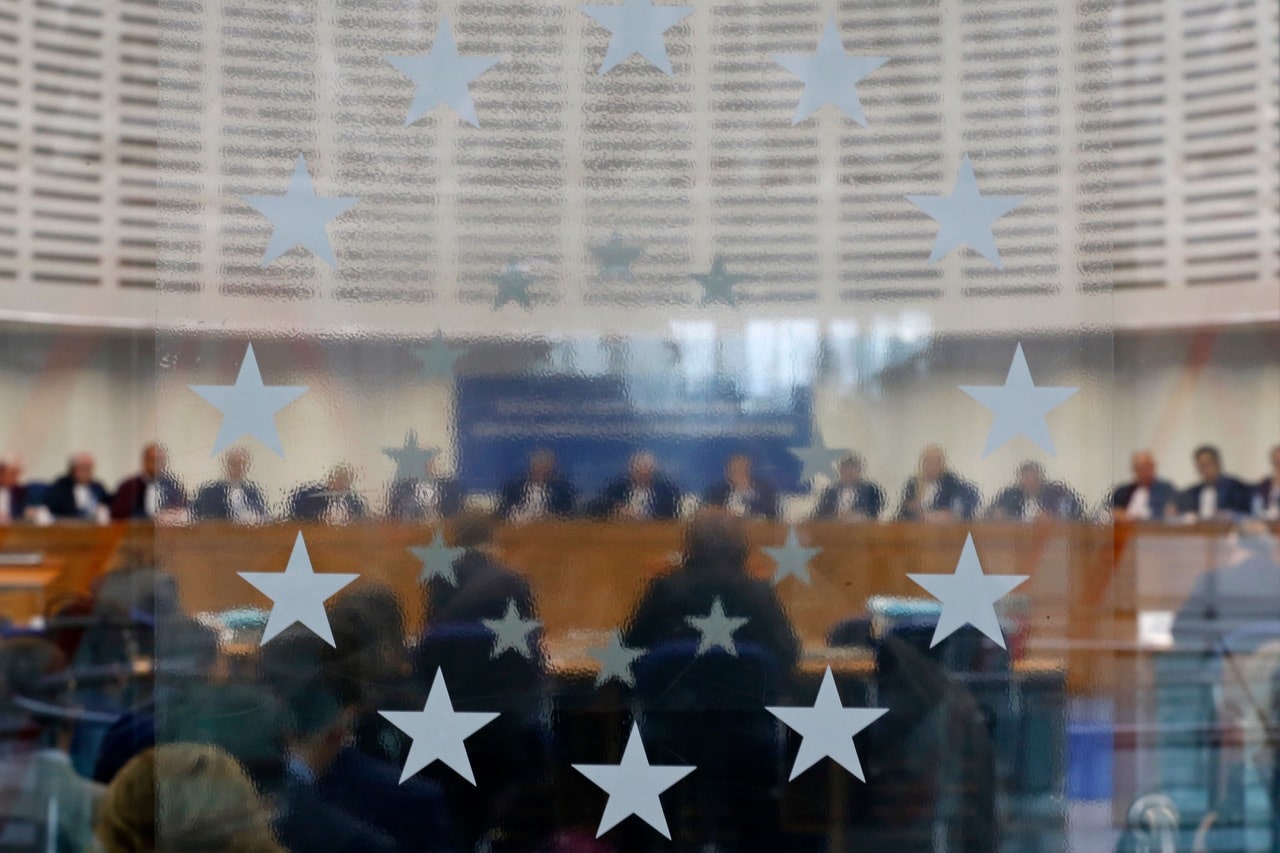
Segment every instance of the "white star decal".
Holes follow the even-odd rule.
[[[805,83],[805,87],[793,119],[793,125],[798,124],[815,113],[825,104],[833,104],[852,120],[865,127],[867,122],[855,85],[890,59],[882,56],[853,56],[845,53],[834,13],[828,19],[816,52],[812,54],[780,54],[773,56],[775,61]]]
[[[826,756],[830,758],[860,780],[865,782],[864,772],[852,738],[886,713],[888,709],[876,708],[846,708],[841,703],[831,669],[827,668],[813,707],[767,707],[767,710],[800,735],[802,739],[789,780],[793,780]]]
[[[960,386],[961,390],[990,410],[994,416],[983,453],[985,457],[1017,436],[1026,436],[1050,454],[1055,456],[1055,449],[1046,419],[1047,414],[1077,393],[1078,387],[1065,387],[1035,386],[1022,347],[1019,342],[1003,386]]]
[[[664,40],[664,33],[695,11],[694,7],[655,5],[651,0],[624,0],[623,5],[583,5],[580,9],[612,34],[606,54],[598,73],[604,75],[633,55],[639,54],[669,76],[674,75]]]
[[[703,617],[687,616],[685,622],[700,632],[699,643],[696,654],[701,655],[713,648],[718,647],[732,655],[738,655],[733,634],[750,620],[745,617],[727,617],[720,597],[714,597],[708,616]]]
[[[1030,578],[1027,575],[985,575],[970,533],[967,537],[954,574],[908,574],[908,578],[925,589],[942,603],[942,609],[931,643],[932,648],[968,623],[974,627],[1002,648],[1007,648],[994,603]]]
[[[1014,209],[1025,200],[1023,196],[983,196],[980,192],[969,156],[964,154],[952,192],[949,196],[908,195],[907,200],[916,205],[938,222],[939,230],[928,263],[934,263],[956,248],[967,245],[999,269],[1003,268],[992,228],[997,220]]]
[[[239,572],[238,575],[272,600],[273,606],[259,645],[264,645],[295,623],[300,623],[334,647],[335,643],[324,606],[326,600],[358,578],[359,574],[331,573],[314,573],[302,533],[299,531],[284,572]]]
[[[620,763],[616,765],[599,765],[573,764],[573,768],[607,793],[608,801],[597,830],[597,839],[628,816],[636,816],[670,840],[671,836],[659,795],[697,768],[690,766],[650,765],[638,727],[634,722]]]
[[[440,105],[446,105],[472,126],[479,126],[474,103],[468,87],[471,82],[503,60],[503,56],[464,56],[459,54],[449,20],[446,16],[441,20],[436,39],[427,55],[385,57],[387,61],[416,84],[416,90],[405,121],[406,127],[423,118]]]
[[[218,409],[224,415],[212,451],[215,455],[245,435],[255,437],[280,456],[284,456],[283,447],[274,420],[275,414],[308,391],[306,386],[264,386],[252,345],[248,344],[234,385],[227,386],[189,385],[190,389]]]
[[[244,196],[243,200],[272,222],[273,230],[261,263],[264,268],[296,246],[302,246],[335,268],[336,261],[326,229],[329,222],[354,207],[359,201],[359,197],[320,197],[316,195],[304,157],[299,155],[289,187],[284,196]]]
[[[419,712],[393,711],[379,711],[379,714],[411,738],[412,742],[400,779],[401,784],[437,760],[448,766],[474,786],[476,781],[464,743],[467,738],[498,717],[499,713],[485,712],[458,712],[454,710],[442,670],[437,670],[423,710]]]

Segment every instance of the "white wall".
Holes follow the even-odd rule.
[[[1080,393],[1049,416],[1059,453],[1052,459],[1021,438],[982,460],[982,439],[990,416],[954,386],[961,384],[999,384],[1007,368],[1013,341],[974,340],[949,342],[882,376],[878,385],[842,385],[836,377],[823,380],[815,399],[816,420],[829,445],[857,448],[868,457],[869,473],[896,495],[924,443],[939,442],[948,448],[955,467],[978,482],[988,494],[1011,479],[1014,466],[1024,458],[1040,458],[1052,475],[1069,480],[1094,501],[1112,480],[1124,476],[1130,450],[1145,446],[1157,451],[1165,474],[1179,483],[1191,480],[1190,448],[1204,440],[1221,445],[1229,469],[1251,480],[1263,476],[1268,448],[1280,441],[1280,335],[1275,328],[1214,333],[1124,336],[1112,344],[1103,337],[1086,350],[1074,339],[1025,340],[1026,352],[1037,384],[1080,385]],[[0,449],[21,452],[31,478],[49,478],[61,470],[70,451],[84,448],[97,454],[102,478],[112,484],[135,469],[138,447],[159,428],[185,480],[192,485],[216,475],[219,460],[208,455],[218,426],[218,413],[184,387],[187,382],[230,383],[239,359],[234,346],[161,352],[166,365],[158,414],[153,345],[148,338],[49,333],[0,329]],[[289,456],[283,460],[254,444],[255,477],[281,496],[291,483],[318,478],[331,463],[347,459],[361,468],[363,485],[378,492],[394,465],[379,449],[402,444],[406,430],[416,428],[423,443],[451,448],[451,395],[444,383],[419,381],[407,349],[385,345],[338,355],[297,344],[257,345],[266,383],[307,382],[314,390],[277,417]],[[346,377],[317,384],[319,375]]]

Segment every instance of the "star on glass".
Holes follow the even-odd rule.
[[[448,766],[474,786],[476,781],[464,743],[468,737],[497,718],[500,714],[491,712],[458,712],[454,710],[442,669],[438,669],[422,712],[395,711],[379,711],[380,715],[410,738],[411,744],[400,779],[401,784],[437,760]]]
[[[394,476],[395,481],[414,480],[422,478],[433,461],[441,452],[436,448],[420,446],[417,432],[411,431],[406,434],[404,445],[399,448],[383,448],[382,452],[396,463],[396,470]]]
[[[711,269],[708,273],[691,275],[704,289],[704,294],[701,301],[703,305],[718,302],[732,306],[736,305],[736,297],[733,291],[734,286],[747,279],[744,275],[730,274],[726,271],[723,257],[718,255],[714,259]]]
[[[637,724],[633,724],[620,764],[614,765],[575,764],[571,766],[608,794],[608,800],[597,831],[597,839],[629,816],[636,816],[669,840],[671,835],[659,795],[697,768],[690,766],[650,765]]]
[[[466,353],[467,349],[454,349],[448,346],[441,331],[437,330],[426,346],[415,348],[413,354],[423,367],[423,374],[426,379],[433,379],[439,377],[451,380],[454,376],[455,362]]]
[[[284,572],[237,572],[238,575],[272,600],[273,605],[259,645],[264,645],[295,623],[300,623],[333,647],[335,643],[323,603],[360,576],[356,574],[336,573],[314,573],[302,533],[298,532]]]
[[[471,82],[506,58],[501,56],[463,56],[459,54],[448,18],[443,17],[435,41],[427,55],[399,56],[385,56],[386,61],[414,82],[416,90],[405,120],[406,127],[423,118],[440,105],[446,105],[472,126],[478,126],[474,103],[468,87]]]
[[[643,250],[639,247],[627,244],[619,236],[615,235],[607,243],[597,246],[589,247],[591,252],[600,266],[600,275],[605,278],[613,278],[630,279],[632,275],[631,264],[641,255]]]
[[[1046,415],[1078,392],[1078,387],[1058,386],[1035,386],[1022,347],[1019,342],[1003,386],[959,386],[961,390],[990,410],[994,416],[983,453],[984,457],[1017,436],[1026,436],[1051,455],[1056,455]]]
[[[424,583],[434,578],[438,578],[451,585],[457,584],[454,562],[465,552],[464,548],[446,546],[441,530],[437,530],[428,546],[411,546],[407,549],[422,563],[418,582]]]
[[[664,33],[695,11],[694,7],[654,5],[651,0],[624,0],[621,6],[605,5],[582,5],[581,10],[612,34],[599,74],[604,75],[633,55],[639,54],[670,77],[674,73],[665,45]]]
[[[789,576],[793,576],[806,585],[810,584],[809,562],[823,549],[814,547],[801,547],[796,526],[790,525],[784,545],[780,547],[765,547],[761,549],[776,562],[776,570],[772,582],[776,586]]]
[[[865,781],[863,769],[852,738],[889,711],[882,708],[846,708],[841,703],[832,672],[828,665],[813,707],[766,707],[768,711],[801,736],[802,740],[789,778],[790,782],[825,757],[830,758],[861,781]]]
[[[972,625],[1002,648],[1007,648],[995,609],[994,603],[1030,578],[1022,575],[984,575],[971,535],[967,537],[954,574],[907,574],[908,578],[925,589],[942,603],[942,609],[930,646],[935,646],[966,624]]]
[[[491,658],[496,658],[506,651],[513,651],[526,658],[533,658],[533,650],[529,634],[542,627],[541,621],[522,619],[514,599],[509,599],[504,617],[500,620],[482,619],[481,623],[495,635],[494,645],[491,651]]]
[[[223,417],[212,451],[214,456],[244,436],[255,437],[279,456],[284,457],[283,447],[275,424],[275,414],[307,392],[307,386],[264,386],[252,344],[248,344],[235,383],[229,386],[189,385],[190,389],[219,410]]]
[[[825,104],[833,104],[852,120],[865,127],[867,122],[855,85],[889,60],[887,56],[855,56],[846,54],[833,13],[828,19],[816,52],[812,54],[776,54],[773,60],[806,84],[792,122],[794,126],[815,113]]]
[[[983,196],[979,190],[969,155],[964,154],[951,194],[947,196],[909,195],[905,197],[938,222],[939,229],[928,263],[934,263],[956,248],[967,245],[999,269],[1003,269],[993,231],[994,222],[1026,200],[1021,196]]]
[[[316,195],[304,157],[299,154],[291,181],[284,196],[243,196],[242,200],[271,221],[273,230],[260,265],[265,267],[295,247],[302,246],[335,268],[337,264],[326,229],[329,222],[351,209],[359,202],[359,197],[320,197]]]
[[[527,310],[532,310],[532,300],[528,289],[534,282],[533,277],[523,270],[517,262],[509,261],[501,273],[495,276],[493,280],[497,288],[494,306],[495,310],[510,302],[514,302]]]
[[[632,669],[633,662],[644,655],[644,650],[625,647],[622,642],[621,633],[615,629],[611,634],[607,646],[589,649],[587,653],[601,665],[595,681],[597,687],[611,680],[617,680],[630,687],[635,687],[635,679]]]
[[[815,428],[812,433],[811,444],[807,447],[789,447],[788,452],[802,462],[801,481],[810,481],[818,475],[826,475],[830,477],[834,472],[837,464],[847,453],[847,449],[830,448],[826,445],[820,432]]]
[[[732,635],[750,620],[745,617],[729,617],[725,613],[721,599],[717,596],[713,600],[709,613],[706,617],[689,616],[684,620],[701,634],[696,654],[701,655],[716,647],[720,648],[732,655],[737,656],[737,649]]]

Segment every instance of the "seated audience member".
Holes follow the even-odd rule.
[[[509,482],[504,486],[498,513],[504,520],[520,522],[551,516],[567,517],[573,513],[575,500],[574,489],[568,481],[559,477],[556,468],[556,456],[549,450],[539,450],[532,454],[528,470],[526,474]]]
[[[1262,522],[1250,520],[1242,523],[1228,538],[1231,553],[1226,564],[1203,575],[1186,601],[1178,611],[1173,627],[1174,640],[1179,647],[1211,651],[1217,650],[1222,640],[1237,629],[1254,622],[1275,622],[1280,611],[1280,567],[1276,562],[1276,542]]]
[[[1026,461],[1019,466],[1016,483],[1004,489],[997,495],[988,512],[991,518],[1030,521],[1040,518],[1079,519],[1083,514],[1083,508],[1079,499],[1068,486],[1060,482],[1046,480],[1042,466],[1038,462]]]
[[[361,520],[368,516],[367,504],[354,489],[355,471],[350,465],[340,464],[332,468],[324,482],[307,485],[300,488],[291,496],[289,508],[289,517],[301,521],[339,525]]]
[[[771,483],[753,477],[751,458],[744,454],[735,454],[729,458],[725,470],[725,480],[712,485],[705,492],[703,498],[705,505],[722,508],[735,517],[757,516],[774,521],[778,516],[778,501],[777,490]]]
[[[142,455],[142,469],[140,473],[120,483],[111,504],[111,516],[116,519],[152,519],[167,512],[181,510],[187,508],[187,495],[182,485],[167,469],[167,451],[156,443],[150,443],[144,447]]]
[[[23,519],[28,513],[28,489],[22,481],[23,470],[21,460],[15,454],[0,458],[0,524]]]
[[[497,524],[493,517],[481,511],[466,511],[457,519],[454,529],[455,545],[465,550],[452,564],[456,583],[434,576],[425,584],[426,602],[426,623],[429,627],[444,623],[503,618],[509,601],[514,600],[522,617],[531,618],[534,613],[534,599],[528,580],[503,564],[493,539]]]
[[[703,512],[687,528],[685,553],[679,567],[650,581],[624,627],[624,645],[631,648],[651,648],[664,642],[700,639],[700,633],[686,620],[691,616],[706,616],[718,598],[727,617],[741,617],[749,620],[733,633],[734,643],[754,643],[772,655],[781,672],[790,672],[798,662],[800,654],[799,642],[773,587],[768,581],[751,577],[747,572],[746,564],[749,548],[740,520],[724,514]]]
[[[613,517],[637,520],[661,519],[665,520],[674,519],[678,512],[681,494],[673,482],[658,472],[656,456],[648,452],[637,452],[630,458],[627,474],[609,483],[598,497],[590,503],[589,514],[595,517]]]
[[[878,484],[863,478],[864,460],[860,454],[850,454],[839,462],[839,477],[836,483],[825,490],[819,501],[814,517],[820,519],[834,519],[846,521],[872,520],[880,518],[885,502],[884,491]]]
[[[246,478],[252,461],[247,450],[237,447],[227,451],[223,462],[224,478],[203,485],[199,490],[194,502],[194,513],[197,520],[230,521],[242,524],[252,524],[264,522],[268,516],[267,504],[261,489]]]
[[[917,475],[907,482],[903,488],[898,518],[904,520],[951,521],[971,519],[976,513],[980,498],[977,488],[948,469],[945,453],[939,446],[929,445],[922,451]]]
[[[1173,508],[1177,493],[1172,484],[1157,477],[1157,463],[1152,451],[1137,451],[1131,457],[1131,467],[1134,477],[1133,481],[1120,485],[1112,491],[1108,503],[1115,520],[1143,521],[1163,519]]]
[[[1186,519],[1207,520],[1222,517],[1228,518],[1249,513],[1252,508],[1252,495],[1250,489],[1236,478],[1223,474],[1219,449],[1211,445],[1202,445],[1194,451],[1194,462],[1201,481],[1181,492],[1177,500],[1177,512]]]
[[[106,853],[152,853],[156,851],[200,850],[209,853],[285,853],[274,837],[269,811],[242,767],[227,752],[210,745],[177,743],[152,748],[131,759],[107,789],[95,836]]]
[[[6,782],[16,786],[16,792],[8,787],[0,801],[0,826],[18,823],[46,826],[51,815],[50,803],[57,802],[56,825],[48,834],[46,844],[38,849],[61,850],[90,850],[96,817],[105,788],[80,776],[75,770],[68,754],[70,727],[49,725],[13,701],[18,697],[53,702],[60,701],[45,688],[46,679],[66,670],[67,658],[57,646],[47,640],[33,637],[0,638],[0,725],[11,740],[0,754],[0,764]],[[33,751],[24,756],[26,747],[10,752],[34,733],[52,742],[43,745],[32,740]],[[32,849],[20,846],[9,849]]]
[[[1276,445],[1270,452],[1271,474],[1257,485],[1254,499],[1254,515],[1271,520],[1280,520],[1280,445]]]
[[[91,454],[80,452],[70,458],[68,472],[53,482],[46,493],[43,503],[55,518],[98,519],[109,510],[110,495],[102,484],[94,478],[95,461]]]
[[[462,510],[464,496],[461,486],[455,479],[439,475],[437,457],[433,454],[426,464],[421,477],[396,480],[391,486],[387,504],[387,517],[398,520],[430,522],[453,517]]]

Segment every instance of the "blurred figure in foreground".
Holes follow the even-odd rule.
[[[558,474],[555,454],[551,450],[542,449],[532,454],[526,474],[510,481],[503,488],[498,514],[505,520],[515,522],[525,522],[547,517],[568,517],[574,512],[575,494],[572,485]]]
[[[753,475],[751,458],[745,454],[734,454],[726,463],[724,480],[709,487],[704,494],[704,503],[709,506],[722,508],[734,517],[743,518],[752,516],[775,520],[778,515],[778,498],[776,488],[770,483]]]
[[[208,853],[285,853],[275,840],[269,811],[242,767],[224,751],[211,745],[174,743],[147,750],[131,760],[109,786],[96,831],[97,840],[106,853],[153,853],[157,851],[199,850]]]
[[[45,496],[44,502],[50,514],[57,518],[101,520],[109,513],[110,496],[105,487],[94,477],[96,464],[93,455],[81,451],[70,458],[67,473],[60,477],[51,484]]]
[[[1161,520],[1172,511],[1177,494],[1172,483],[1158,478],[1156,460],[1151,450],[1136,451],[1131,458],[1131,467],[1134,479],[1115,488],[1107,501],[1113,517],[1117,521],[1134,521]]]
[[[929,445],[922,451],[917,475],[907,482],[903,488],[898,518],[902,520],[920,520],[940,522],[969,520],[975,515],[980,499],[977,488],[948,469],[945,452],[938,445]]]
[[[1276,445],[1270,449],[1269,459],[1271,467],[1271,474],[1259,483],[1255,490],[1254,503],[1254,515],[1271,520],[1280,520],[1280,445]]]
[[[629,461],[627,474],[610,482],[590,505],[588,514],[597,518],[617,518],[631,520],[674,519],[678,513],[681,493],[674,483],[659,472],[656,457],[650,452],[643,451],[633,454]]]
[[[1076,520],[1083,516],[1083,507],[1079,499],[1065,483],[1046,480],[1043,468],[1038,462],[1025,461],[1018,468],[1016,483],[1002,490],[997,496],[990,507],[989,516],[996,519],[1030,521],[1045,518]]]
[[[1227,539],[1229,556],[1226,564],[1203,575],[1178,612],[1172,629],[1176,646],[1188,649],[1216,650],[1225,638],[1235,630],[1251,623],[1280,621],[1280,566],[1276,562],[1276,542],[1263,523],[1251,520],[1242,523]]]
[[[291,497],[289,507],[289,517],[299,521],[337,525],[363,520],[368,516],[368,509],[364,500],[353,488],[356,475],[355,469],[347,464],[338,464],[331,469],[324,482],[307,485],[299,488]]]
[[[817,519],[832,519],[844,521],[878,520],[884,508],[885,496],[883,489],[875,482],[864,479],[864,459],[859,453],[846,455],[839,463],[839,480],[822,494],[814,515]]]
[[[194,502],[194,512],[197,519],[204,521],[229,521],[240,524],[258,524],[268,519],[267,504],[261,488],[247,478],[252,460],[247,450],[240,447],[233,447],[227,451],[223,461],[224,478],[206,484],[201,487]]]
[[[141,461],[141,472],[121,482],[111,503],[111,514],[114,519],[151,519],[185,509],[188,503],[186,492],[182,485],[168,470],[166,449],[155,443],[149,443],[143,449]]]

